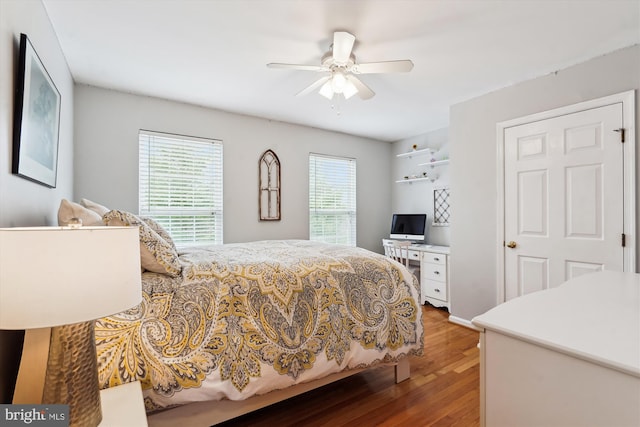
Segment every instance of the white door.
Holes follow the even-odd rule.
[[[590,109],[504,129],[504,268],[505,300],[535,291],[554,287],[571,278],[586,273],[605,269],[622,271],[624,262],[622,241],[624,218],[623,144],[619,130],[623,127],[622,102]]]

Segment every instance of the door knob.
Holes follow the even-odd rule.
[[[512,249],[516,247],[517,245],[518,244],[514,241],[510,241],[506,246],[509,248],[513,248]]]

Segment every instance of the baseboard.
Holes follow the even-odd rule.
[[[471,321],[451,315],[448,317],[449,322],[457,324],[468,328],[482,333],[483,329],[476,327]]]

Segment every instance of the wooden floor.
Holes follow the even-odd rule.
[[[386,367],[364,372],[225,423],[219,426],[359,426],[458,426],[471,427],[479,425],[479,351],[477,347],[479,336],[477,332],[449,322],[447,312],[424,305],[425,348],[424,357],[411,357],[411,379],[395,385],[393,367]]]

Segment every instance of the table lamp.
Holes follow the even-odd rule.
[[[94,331],[95,319],[124,311],[140,303],[142,296],[138,227],[82,227],[77,225],[69,227],[0,228],[0,329],[25,329],[25,338],[20,367],[13,400],[13,404],[69,404],[69,421],[71,426],[96,427],[102,420]]]

